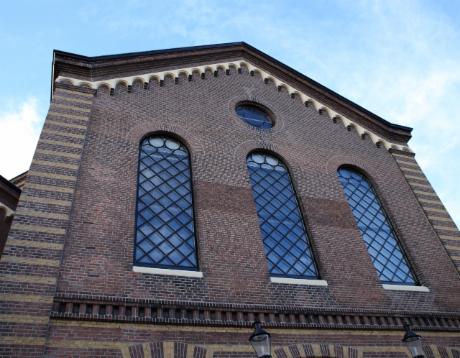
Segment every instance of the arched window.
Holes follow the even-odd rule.
[[[393,284],[405,284],[414,285],[416,282],[408,263],[396,237],[395,233],[379,199],[371,184],[366,177],[357,171],[346,167],[343,167],[338,170],[338,176],[358,227],[364,240],[369,254],[374,265],[378,272],[381,282]]]
[[[262,238],[271,276],[307,278],[317,278],[318,275],[307,234],[289,173],[285,165],[275,157],[264,153],[250,153],[247,158],[247,163],[252,189],[253,196],[256,206]]]
[[[189,155],[186,147],[176,140],[165,136],[152,136],[143,140],[140,148],[136,218],[136,231],[134,261],[135,265],[162,268],[197,270],[197,264],[190,166]]]

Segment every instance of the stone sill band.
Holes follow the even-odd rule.
[[[133,266],[133,270],[134,272],[150,274],[164,275],[173,276],[177,276],[197,278],[203,278],[203,273],[200,271],[174,270],[176,269],[166,269],[146,267],[137,266]]]
[[[429,288],[425,286],[419,286],[403,285],[399,285],[383,284],[382,287],[386,290],[405,291],[425,292],[430,292]]]
[[[316,286],[328,286],[328,285],[327,281],[323,280],[309,279],[298,279],[294,278],[276,277],[270,277],[270,282],[274,283],[289,284],[303,285]]]

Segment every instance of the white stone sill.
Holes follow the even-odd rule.
[[[301,285],[318,286],[328,286],[328,285],[327,281],[323,280],[309,279],[298,279],[294,278],[276,277],[270,277],[270,282],[274,283],[289,284]]]
[[[203,273],[199,271],[176,270],[174,269],[166,269],[146,267],[138,266],[133,266],[133,271],[136,272],[141,273],[152,274],[172,276],[192,277],[195,278],[203,278]]]
[[[382,287],[386,290],[405,291],[424,292],[430,292],[429,288],[425,286],[420,286],[402,285],[382,284]]]

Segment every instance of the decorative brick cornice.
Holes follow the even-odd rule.
[[[405,321],[414,326],[424,330],[460,331],[460,317],[459,313],[443,312],[435,312],[411,313],[400,311],[375,310],[371,311],[352,309],[332,310],[312,308],[234,304],[227,304],[160,300],[130,299],[107,296],[99,296],[72,294],[56,294],[54,301],[54,307],[50,317],[58,319],[147,323],[216,326],[250,327],[257,318],[268,327],[306,328],[351,329],[399,329]]]
[[[333,120],[342,122],[347,129],[353,128],[361,136],[368,136],[376,145],[410,152],[407,142],[410,138],[411,128],[390,123],[332,91],[256,49],[244,43],[233,43],[198,47],[109,56],[89,57],[55,51],[53,83],[65,83],[94,90],[104,87],[112,91],[118,86],[132,86],[137,81],[147,85],[151,80],[164,81],[168,76],[176,80],[182,75],[192,77],[197,72],[203,79],[208,71],[216,76],[222,70],[229,74],[232,69],[259,76],[265,83],[272,83],[280,89],[285,89],[292,98],[299,99],[307,106],[313,106],[318,112],[326,114]]]

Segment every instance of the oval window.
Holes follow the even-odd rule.
[[[267,112],[258,106],[250,104],[238,104],[235,110],[238,115],[243,121],[252,126],[265,129],[270,128],[273,126],[272,120]]]

